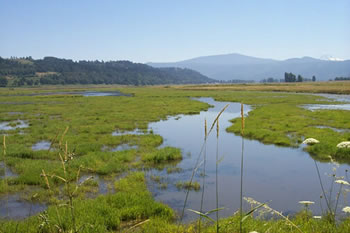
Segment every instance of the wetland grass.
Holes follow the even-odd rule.
[[[242,208],[232,216],[227,218],[209,220],[209,215],[222,210],[218,208],[204,213],[203,207],[198,212],[199,222],[184,225],[173,221],[175,215],[172,209],[155,201],[146,186],[143,172],[131,172],[130,169],[151,168],[160,165],[164,166],[170,161],[177,161],[181,158],[175,148],[162,150],[155,148],[162,144],[162,137],[152,134],[111,136],[116,129],[123,131],[138,128],[146,129],[149,122],[165,119],[167,115],[197,112],[207,109],[209,105],[188,99],[188,96],[213,96],[216,100],[240,102],[247,104],[254,104],[254,108],[245,120],[244,132],[240,130],[244,124],[241,119],[235,119],[229,130],[248,138],[253,138],[268,143],[290,146],[300,143],[302,136],[318,138],[321,143],[306,148],[321,158],[326,158],[326,154],[348,155],[348,150],[340,151],[334,146],[343,141],[349,141],[349,133],[340,133],[307,125],[308,120],[313,119],[314,125],[326,125],[338,128],[346,128],[349,113],[344,111],[335,111],[321,110],[316,113],[297,107],[302,104],[323,103],[313,96],[276,93],[209,91],[188,91],[169,88],[165,91],[161,88],[126,88],[124,92],[133,93],[135,97],[94,97],[90,98],[61,96],[38,96],[28,97],[35,105],[9,105],[9,109],[0,109],[0,116],[9,121],[14,120],[12,115],[7,114],[8,111],[23,112],[22,118],[28,121],[30,129],[24,129],[25,134],[19,135],[17,130],[9,131],[6,164],[20,175],[11,179],[8,190],[14,191],[22,185],[45,188],[46,197],[49,183],[52,199],[51,204],[46,211],[37,216],[32,216],[22,221],[10,221],[0,220],[0,232],[56,232],[55,224],[63,228],[63,232],[73,231],[90,232],[200,232],[228,232],[248,231],[269,232],[300,232],[296,227],[290,227],[293,223],[303,232],[350,232],[350,222],[349,217],[335,224],[328,221],[324,217],[317,219],[301,214],[289,219],[292,223],[286,224],[286,219],[273,219],[267,220],[254,218],[246,213],[242,216]],[[115,182],[116,194],[101,195],[94,199],[87,199],[74,192],[78,173],[87,171],[105,175],[119,174],[126,171],[126,176]],[[65,163],[66,173],[61,162],[66,159],[65,152],[68,144],[58,140],[57,132],[67,125],[71,126],[64,137],[74,152],[74,159]],[[100,150],[105,145],[110,147],[128,142],[139,146],[136,150],[112,152]],[[193,176],[201,166],[205,167],[206,136],[202,148],[194,168],[189,184],[195,183]],[[50,139],[52,148],[47,151],[32,151],[28,149],[34,142]],[[61,202],[56,198],[60,191],[57,187],[65,184],[64,179],[69,185],[62,190],[67,194],[65,201]],[[23,102],[28,100],[21,96],[10,97],[0,96],[1,101]],[[286,136],[292,128],[295,136],[292,140]],[[219,115],[205,136],[209,135],[218,120]],[[57,158],[57,150],[62,146],[62,158]],[[204,202],[205,170],[201,170],[204,174],[202,189]],[[43,198],[43,192],[39,189],[37,198]],[[338,190],[334,197],[339,200],[341,194]],[[86,182],[78,188],[82,189],[90,182]],[[50,115],[59,115],[59,118],[49,118]],[[334,183],[344,190],[342,184]],[[187,189],[184,209],[189,191]],[[340,205],[334,202],[333,208]],[[53,106],[52,101],[60,103]],[[69,192],[73,198],[70,202]],[[203,218],[209,221],[202,222]]]

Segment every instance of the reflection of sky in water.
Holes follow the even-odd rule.
[[[33,215],[40,212],[45,210],[48,207],[44,204],[37,203],[33,203],[21,199],[19,194],[15,194],[13,195],[9,195],[9,197],[0,199],[0,219],[2,218],[17,219],[23,219],[31,215]]]
[[[58,95],[82,95],[87,97],[92,96],[90,97],[97,96],[132,96],[129,94],[125,94],[118,91],[102,91],[104,92],[98,91],[78,91],[68,92],[65,91],[61,92],[43,92],[37,93],[21,94],[5,95],[8,96],[39,96]]]
[[[119,92],[82,92],[81,94],[84,96],[89,97],[104,96],[121,96],[125,95]]]
[[[129,135],[142,135],[146,133],[140,129],[134,129],[136,130],[128,131],[121,131],[117,130],[113,132],[112,131],[112,136],[116,136]]]
[[[317,110],[323,109],[336,110],[350,110],[350,95],[345,95],[327,94],[316,94],[314,95],[321,96],[327,98],[332,102],[334,101],[341,102],[345,102],[345,104],[328,104],[330,105],[322,104],[317,104],[303,105],[303,107],[307,109],[312,111]]]
[[[346,102],[350,102],[350,95],[346,95],[330,94],[315,94],[315,95],[324,97],[329,99],[333,101]]]
[[[285,212],[295,212],[302,209],[298,202],[302,200],[308,200],[316,202],[310,209],[319,214],[319,199],[321,190],[314,162],[310,155],[299,148],[278,147],[273,145],[266,145],[254,140],[244,140],[245,149],[244,154],[245,158],[244,165],[244,196],[251,197],[261,202],[268,202],[272,208]],[[185,194],[185,190],[177,190],[174,184],[178,181],[186,181],[190,179],[193,167],[203,142],[204,134],[204,119],[208,120],[208,129],[220,110],[227,104],[214,101],[208,97],[200,100],[216,106],[197,115],[181,115],[180,119],[173,117],[166,120],[150,124],[150,128],[157,134],[161,135],[164,139],[164,144],[181,148],[185,158],[177,165],[185,170],[181,173],[168,174],[164,171],[151,170],[148,175],[160,175],[170,182],[166,190],[159,189],[156,184],[149,181],[149,187],[157,199],[180,211],[183,205]],[[224,216],[231,214],[239,208],[239,203],[241,138],[224,130],[231,125],[229,120],[240,116],[240,104],[231,102],[229,108],[220,116],[219,158],[224,157],[219,166],[219,206],[227,208],[220,213]],[[204,210],[207,211],[215,208],[215,184],[216,132],[215,127],[207,142],[207,172],[205,189]],[[200,210],[201,192],[190,192],[187,208]],[[320,171],[326,190],[329,186],[331,180],[324,173],[331,173],[332,164],[319,164]],[[341,165],[338,169],[340,175],[344,175],[344,169],[349,169],[349,165]],[[186,211],[186,219],[190,220],[198,216]],[[202,168],[199,168],[195,180],[201,182],[203,178],[199,175]],[[249,106],[245,106],[245,111],[250,110]],[[192,153],[190,157],[186,156],[188,152]]]
[[[48,141],[40,141],[38,142],[32,146],[32,150],[36,151],[41,150],[48,150],[50,147],[51,143]]]
[[[8,178],[11,177],[17,177],[18,175],[12,171],[9,167],[4,164],[4,162],[0,162],[0,179],[2,179],[6,177]]]
[[[317,104],[313,105],[304,105],[305,108],[312,111],[317,110],[323,109],[334,110],[350,110],[350,104],[346,104],[332,105],[320,105]]]
[[[4,131],[17,129],[18,128],[27,128],[29,126],[28,123],[22,120],[15,120],[17,121],[9,122],[1,122],[0,125],[0,130],[4,130]],[[12,123],[16,124],[13,126],[9,125]]]

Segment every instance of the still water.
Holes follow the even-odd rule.
[[[240,116],[240,103],[233,103],[217,102],[210,98],[200,98],[199,100],[215,106],[197,115],[182,115],[158,122],[150,124],[150,128],[157,134],[161,135],[164,139],[164,146],[174,146],[182,149],[184,158],[177,166],[184,170],[180,173],[167,174],[166,170],[151,170],[148,175],[162,176],[169,184],[167,189],[162,189],[154,182],[149,179],[149,188],[157,200],[167,204],[172,207],[180,213],[183,207],[186,191],[177,189],[175,185],[177,181],[189,181],[204,139],[204,122],[206,118],[209,126],[223,107],[229,103],[229,107],[220,116],[219,140],[218,144],[219,158],[223,158],[218,167],[219,207],[225,207],[225,210],[220,211],[221,216],[228,216],[239,209],[240,180],[240,162],[242,138],[224,130],[231,125],[229,120]],[[254,140],[244,139],[244,179],[243,192],[245,197],[251,197],[258,201],[267,203],[273,208],[286,214],[292,214],[298,211],[303,207],[297,202],[305,200],[314,201],[316,204],[309,206],[316,216],[321,214],[320,201],[321,189],[314,160],[304,151],[302,145],[298,148],[278,147],[274,145],[266,145]],[[204,190],[204,212],[216,208],[215,184],[216,150],[217,143],[215,129],[207,140],[207,150],[206,172]],[[203,163],[198,170],[194,180],[201,183],[201,190],[197,192],[191,190],[186,208],[199,211],[203,187],[203,178],[200,174],[203,168]],[[329,190],[331,178],[327,175],[332,173],[333,164],[317,162],[325,190]],[[349,165],[340,165],[337,169],[337,176],[344,175],[346,169],[350,169]],[[198,215],[185,210],[185,221],[196,219]],[[244,106],[245,114],[249,114],[250,106]],[[250,205],[246,203],[244,208],[249,209]],[[323,208],[326,208],[326,204],[322,202]],[[342,199],[341,205],[345,204]],[[339,189],[338,185],[334,186]]]
[[[220,162],[218,166],[219,207],[226,207],[219,215],[226,217],[239,209],[240,165],[242,138],[231,133],[227,133],[225,129],[231,125],[229,120],[240,116],[240,104],[234,103],[217,102],[210,98],[201,98],[197,100],[211,104],[213,107],[196,115],[179,115],[149,125],[149,129],[163,137],[164,143],[160,147],[169,146],[181,148],[184,158],[177,165],[182,172],[167,174],[166,169],[160,170],[154,169],[148,172],[147,176],[156,175],[162,176],[164,181],[168,183],[167,189],[163,189],[156,183],[148,178],[148,186],[156,200],[166,203],[180,213],[183,207],[186,191],[177,189],[175,185],[177,181],[186,181],[190,180],[193,168],[203,144],[204,134],[204,120],[206,119],[209,127],[223,107],[229,103],[229,107],[223,113],[220,118],[219,138],[218,147]],[[296,148],[279,147],[272,145],[265,145],[257,141],[244,139],[244,196],[253,198],[258,201],[267,203],[273,208],[286,214],[291,214],[298,211],[303,207],[297,202],[305,200],[314,201],[316,204],[309,206],[316,216],[321,212],[320,203],[326,209],[326,203],[320,201],[321,189],[316,168],[316,163],[319,168],[322,181],[327,193],[330,189],[331,180],[330,175],[334,166],[333,164],[316,162],[311,158],[309,154],[303,151],[303,146]],[[203,188],[204,187],[204,212],[216,208],[215,186],[216,150],[217,143],[215,129],[207,139],[206,153],[207,157],[205,182],[203,187],[203,178],[200,174],[203,168],[203,162],[197,171],[194,181],[201,182],[201,189],[197,192],[191,190],[186,208],[199,210]],[[5,198],[0,198],[0,218],[24,218],[44,210],[48,206],[38,203],[31,203],[22,199],[18,193]],[[17,175],[0,162],[0,178],[9,177]],[[99,177],[95,176],[99,184],[99,194],[109,193],[107,182]],[[345,169],[350,169],[349,165],[341,165],[335,169],[338,176],[344,176]],[[34,145],[34,149],[48,149],[50,142],[43,141]],[[113,135],[118,136],[126,134],[133,134],[140,135],[147,132],[136,130],[131,132],[114,132]],[[185,220],[189,221],[198,218],[195,214],[185,210]],[[345,96],[339,96],[343,99],[335,98],[336,100],[346,102],[349,98]],[[249,114],[250,106],[244,106],[245,115]],[[118,150],[133,149],[128,145],[122,148],[114,148]],[[341,196],[339,210],[344,206],[344,200]],[[336,184],[333,193],[333,197],[340,187]],[[245,208],[249,209],[249,205],[245,203]],[[204,161],[202,156],[199,161]],[[87,177],[83,176],[81,180]]]

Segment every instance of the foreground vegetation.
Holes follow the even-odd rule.
[[[158,148],[162,143],[162,138],[147,129],[148,123],[164,119],[169,115],[186,114],[195,114],[208,108],[208,104],[192,100],[188,97],[210,96],[219,101],[241,102],[252,105],[253,109],[245,120],[245,137],[259,140],[263,142],[283,146],[297,146],[305,138],[310,137],[317,138],[321,143],[305,147],[316,159],[327,161],[329,155],[341,162],[350,163],[350,150],[335,148],[339,142],[350,140],[350,132],[338,132],[328,128],[320,128],[316,126],[326,126],[343,129],[350,129],[348,121],[350,115],[348,111],[322,110],[313,112],[299,106],[307,104],[329,103],[325,98],[309,95],[277,92],[237,91],[196,87],[102,88],[111,91],[118,89],[133,96],[86,97],[70,94],[24,96],[34,91],[28,89],[16,90],[2,89],[0,95],[0,118],[15,127],[18,119],[24,120],[29,124],[29,128],[17,128],[1,132],[6,134],[6,153],[1,154],[0,161],[4,161],[19,176],[0,179],[0,195],[4,196],[20,191],[24,198],[51,204],[46,212],[20,221],[1,221],[0,232],[54,232],[58,231],[89,232],[114,232],[119,231],[154,232],[213,232],[216,228],[209,222],[202,225],[202,229],[198,229],[198,223],[182,225],[175,222],[176,213],[165,205],[155,202],[147,189],[143,170],[153,168],[171,170],[182,157],[180,150],[172,147]],[[248,217],[244,225],[244,231],[273,232],[350,232],[350,219],[345,219],[336,224],[325,219],[314,219],[308,211],[302,210],[292,221],[299,229],[286,224],[285,220],[270,220]],[[88,180],[81,185],[77,182],[80,174],[100,175],[113,180],[117,177],[123,177],[111,184],[114,191],[106,195],[99,195],[96,181]],[[239,232],[239,214],[220,220],[220,232]],[[43,140],[51,141],[51,148],[46,150],[32,151],[32,145]],[[233,125],[227,130],[241,135],[241,120],[233,119]],[[109,149],[122,144],[126,144],[137,147],[126,151],[113,151]],[[119,133],[139,129],[143,134]],[[62,161],[58,154],[67,155],[62,170]],[[85,89],[74,88],[69,91],[80,91]],[[35,92],[53,92],[42,89]],[[95,194],[93,199],[89,199],[91,192]],[[80,187],[70,196],[75,187]],[[187,187],[186,183],[182,183],[182,187]],[[69,206],[71,196],[73,204]],[[70,211],[74,205],[74,214]],[[58,93],[63,90],[55,89]]]

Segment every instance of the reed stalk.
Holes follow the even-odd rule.
[[[203,212],[203,204],[204,200],[205,186],[206,168],[206,155],[207,143],[206,145],[207,137],[207,122],[205,118],[204,127],[204,145],[205,143],[204,150],[204,156],[203,161],[204,159],[203,166],[203,179],[201,201],[200,212]],[[203,217],[200,215],[199,221],[198,232],[200,233],[201,231],[201,221]]]
[[[337,209],[340,196],[342,190],[343,184],[340,184],[340,186],[339,190],[337,194],[335,207],[334,210],[334,220],[336,217],[336,213]]]
[[[324,187],[322,181],[319,170],[318,166],[316,161],[314,160],[315,165],[316,169],[320,184],[322,192],[326,202],[327,207],[331,214],[332,214],[332,210],[330,204],[330,200],[328,200]]]
[[[241,103],[241,133],[242,137],[241,150],[241,165],[240,184],[240,233],[242,233],[243,207],[243,180],[244,156],[244,110],[243,103]]]
[[[189,184],[189,187],[190,187],[193,181],[194,176],[199,167],[201,155],[202,155],[206,144],[206,140],[212,131],[216,123],[220,116],[226,109],[229,105],[228,103],[219,113],[216,117],[212,124],[202,145],[193,169],[192,172]],[[185,199],[180,218],[180,223],[182,222],[184,215],[184,213],[187,203],[190,190],[189,188],[187,190]],[[177,230],[178,232],[180,228],[180,224],[179,223]]]
[[[8,218],[9,214],[8,201],[9,201],[8,188],[8,183],[6,173],[6,135],[3,135],[3,155],[4,171],[4,178],[6,190],[5,192],[6,198],[6,215]]]
[[[220,208],[219,207],[219,198],[218,193],[219,189],[218,184],[218,166],[219,160],[218,156],[219,152],[219,120],[218,118],[216,125],[217,125],[216,129],[217,131],[216,140],[217,138],[216,151],[216,209]],[[219,211],[216,211],[216,232],[218,233],[219,231]]]

